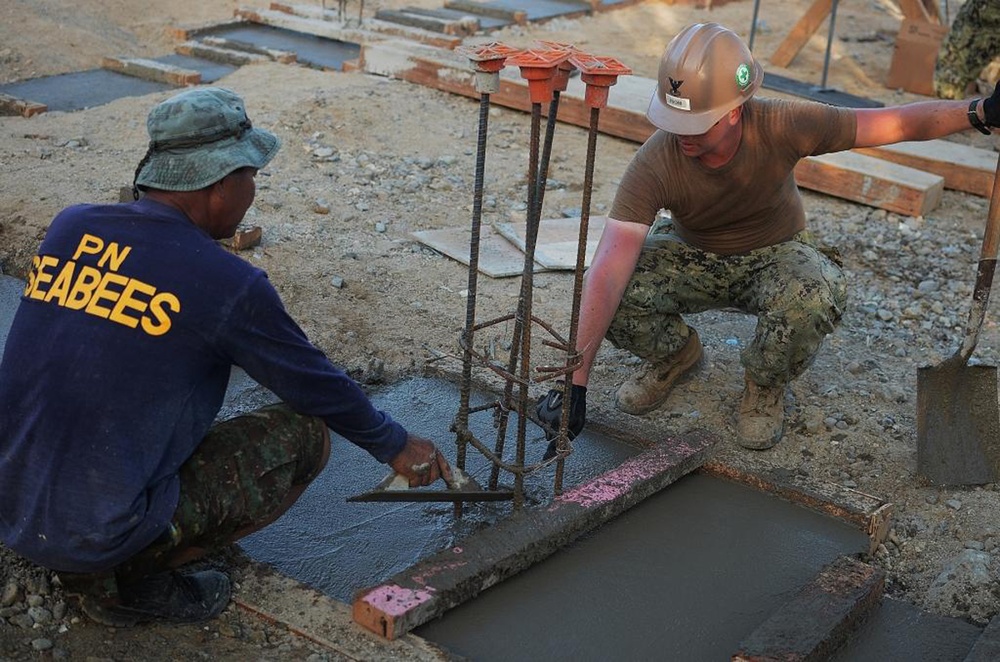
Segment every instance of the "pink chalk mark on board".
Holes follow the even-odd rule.
[[[670,445],[650,450],[628,460],[618,467],[599,476],[592,481],[573,488],[555,499],[549,510],[557,509],[562,504],[571,503],[587,508],[603,505],[625,495],[638,484],[667,470],[683,459],[703,450],[704,446],[693,446],[684,442],[675,442]]]
[[[392,616],[401,616],[416,607],[433,599],[433,589],[421,590],[408,589],[395,585],[384,585],[373,590],[364,596],[363,601],[382,613]]]

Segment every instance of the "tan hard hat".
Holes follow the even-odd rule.
[[[672,133],[684,135],[698,135],[706,132],[730,110],[742,104],[753,95],[763,80],[764,72],[740,37],[730,30],[716,23],[697,23],[685,28],[671,40],[662,56],[657,77],[658,84],[647,111],[647,117],[656,127]]]

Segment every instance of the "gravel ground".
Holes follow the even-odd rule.
[[[706,313],[692,318],[707,348],[707,363],[697,378],[682,384],[663,408],[645,418],[650,430],[669,436],[695,426],[708,428],[728,440],[719,455],[773,465],[879,497],[895,506],[891,533],[872,560],[888,571],[887,593],[934,612],[984,624],[1000,612],[1000,489],[996,484],[956,489],[927,486],[916,475],[915,397],[917,368],[950,357],[964,333],[988,200],[948,190],[940,206],[923,218],[905,217],[805,191],[810,226],[824,243],[838,247],[852,286],[844,321],[824,346],[814,366],[794,384],[786,402],[788,433],[772,451],[752,454],[731,444],[742,382],[737,352],[752,337],[753,319],[729,312]],[[477,104],[397,81],[360,74],[334,74],[274,64],[246,66],[222,82],[246,97],[254,122],[278,132],[285,148],[259,179],[258,199],[246,221],[263,228],[263,243],[243,256],[267,270],[292,313],[318,345],[362,383],[389,382],[423,371],[429,349],[454,353],[464,317],[465,267],[411,240],[411,231],[465,225],[471,208]],[[115,201],[145,148],[145,112],[165,95],[152,95],[75,113],[47,113],[31,119],[0,117],[0,263],[7,274],[22,278],[50,219],[62,207],[79,201]],[[337,659],[337,655],[231,607],[219,621],[193,628],[141,627],[139,633],[94,627],[67,601],[50,575],[0,547],[0,660],[44,656],[108,659],[187,657],[274,659]],[[125,3],[84,2],[58,6],[64,32],[53,31],[51,2],[24,0],[0,10],[0,80],[86,68],[111,45],[134,56],[167,50],[159,28],[181,21],[225,18],[230,5],[204,9],[194,0],[156,16],[139,16]],[[567,41],[619,58],[649,77],[667,34],[695,17],[747,25],[752,2],[731,2],[710,13],[650,2],[596,17],[513,30],[493,36],[514,45],[539,38]],[[840,9],[838,57],[831,71],[833,86],[891,103],[913,99],[880,86],[898,19],[879,3],[845,0]],[[528,117],[496,107],[491,116],[485,223],[523,219]],[[579,211],[587,135],[580,128],[560,127],[544,215],[572,215]],[[594,421],[611,412],[614,391],[637,363],[606,343],[587,398]],[[618,176],[637,146],[626,141],[601,137],[593,213],[607,210]],[[542,273],[536,277],[535,312],[548,321],[568,320],[571,279],[566,273]],[[768,11],[760,49],[769,53],[809,3],[793,1]],[[516,303],[517,279],[482,279],[479,304],[486,310],[509,310]],[[975,359],[990,366],[998,362],[997,303],[990,305]],[[811,48],[787,72],[802,78],[816,77],[823,50]],[[955,140],[993,150],[996,141],[970,133]],[[241,572],[235,554],[225,554],[211,562]]]

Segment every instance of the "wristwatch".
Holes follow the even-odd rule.
[[[985,135],[989,135],[992,133],[987,126],[979,117],[977,110],[978,105],[981,100],[982,99],[978,98],[971,101],[967,114],[970,124],[981,133]]]

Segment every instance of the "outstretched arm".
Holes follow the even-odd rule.
[[[582,351],[582,365],[573,374],[573,384],[584,386],[588,383],[590,369],[601,343],[621,300],[624,290],[632,275],[648,231],[649,227],[641,224],[608,218],[591,265],[586,274],[582,295],[577,340],[577,347]]]
[[[872,147],[906,141],[918,141],[939,138],[962,131],[974,129],[969,117],[971,99],[954,101],[948,100],[932,100],[882,108],[856,109],[857,126],[855,147]],[[986,126],[1000,126],[1000,84],[989,98],[977,101],[973,109],[977,116]]]

